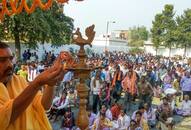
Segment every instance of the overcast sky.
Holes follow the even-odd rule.
[[[191,8],[191,0],[85,0],[82,2],[77,2],[73,0],[71,0],[68,2],[70,3],[65,5],[64,10],[65,14],[68,16],[72,17],[74,20],[75,27],[79,27],[82,29],[92,24],[95,24],[96,35],[104,34],[106,31],[106,25],[107,21],[114,21],[117,23],[110,23],[109,26],[109,31],[122,29],[124,30],[134,26],[139,26],[143,25],[150,29],[152,25],[152,20],[153,20],[156,13],[160,13],[163,9],[165,4],[173,4],[175,9],[176,15],[178,15],[182,14],[185,9]]]

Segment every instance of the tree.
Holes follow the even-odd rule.
[[[147,27],[141,26],[143,27],[134,27],[131,29],[130,27],[129,34],[129,46],[140,47],[138,46],[143,46],[144,45],[144,41],[147,40],[148,40],[148,34],[149,34],[146,28]]]
[[[22,42],[30,47],[36,48],[37,47],[37,43],[42,43],[42,44],[46,42],[48,43],[52,43],[53,46],[60,46],[63,44],[68,44],[70,41],[71,36],[73,28],[73,20],[70,18],[64,15],[62,11],[60,10],[60,6],[55,2],[54,2],[50,10],[44,11],[40,9],[36,9],[36,11],[30,15],[25,12],[22,12],[21,14],[10,17],[6,16],[3,22],[0,26],[0,30],[1,28],[3,33],[2,36],[0,33],[0,39],[13,40],[15,41],[15,46],[17,50],[17,57],[20,58],[20,47]]]
[[[136,47],[135,48],[131,48],[129,51],[129,53],[133,54],[144,53],[144,50],[140,48]]]
[[[184,56],[186,56],[186,49],[187,47],[191,47],[191,9],[186,9],[188,10],[185,10],[183,15],[177,17],[176,22],[177,20],[177,26],[178,24],[177,28],[176,35],[178,39],[179,43],[179,46],[182,48],[184,48]]]
[[[162,35],[164,36],[162,36],[163,40],[163,45],[168,48],[169,48],[169,58],[170,56],[172,47],[176,44],[174,43],[177,43],[177,39],[175,35],[177,26],[175,21],[174,18],[175,12],[174,14],[174,9],[173,5],[167,5],[169,4],[165,5],[164,10],[162,12],[163,17],[162,22],[162,23],[164,26],[164,31]]]
[[[151,40],[153,43],[154,48],[155,46],[156,51],[156,55],[157,55],[158,49],[160,46],[162,42],[162,39],[163,41],[162,35],[164,31],[163,20],[163,16],[162,14],[158,14],[155,16],[155,20],[152,22],[151,35]]]

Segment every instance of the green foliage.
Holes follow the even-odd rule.
[[[175,12],[174,14],[174,9],[173,5],[165,5],[164,10],[162,12],[163,17],[163,21],[162,23],[164,27],[163,38],[164,46],[169,48],[169,49],[173,48],[171,47],[174,46],[177,41],[177,38],[175,36],[177,26],[175,21],[174,18]]]
[[[163,35],[162,35],[164,31],[164,28],[162,23],[163,19],[163,15],[162,14],[158,14],[155,16],[155,20],[151,23],[153,24],[151,30],[151,39],[153,43],[153,45],[156,49],[156,53],[157,51],[157,50],[161,44],[162,43]]]
[[[133,47],[137,47],[142,46],[144,45],[144,41],[142,40],[138,40],[134,41],[129,42],[129,44],[128,45]]]
[[[163,45],[171,50],[172,47],[180,47],[185,49],[184,52],[184,56],[186,53],[186,49],[187,47],[191,47],[191,9],[189,9],[185,10],[183,14],[175,19],[174,18],[175,12],[174,14],[174,9],[173,5],[165,5],[164,9],[161,14],[157,14],[155,17],[155,21],[154,19],[153,24],[151,31],[151,36],[154,47],[156,47],[156,51],[160,45]]]
[[[191,9],[188,9],[184,11],[184,15],[183,13],[182,15],[177,17],[176,22],[177,20],[177,24],[178,26],[176,32],[176,37],[177,37],[179,42],[178,46],[185,49],[184,52],[184,56],[186,53],[186,49],[187,47],[191,47]]]
[[[130,27],[129,34],[129,46],[140,47],[138,46],[143,46],[144,45],[144,41],[148,39],[149,32],[147,31],[146,27],[142,26],[143,27],[134,27],[131,29]]]
[[[151,31],[151,37],[153,44],[156,49],[156,54],[158,49],[160,45],[163,45],[171,50],[172,47],[177,45],[178,41],[177,34],[177,25],[175,20],[174,19],[174,14],[175,16],[174,9],[173,5],[167,5],[169,4],[165,5],[164,10],[160,13],[155,16],[155,20],[151,23],[153,23]],[[169,54],[170,55],[171,51]]]
[[[142,53],[144,52],[144,50],[140,48],[136,47],[135,48],[131,48],[129,51],[129,53],[133,54]]]
[[[50,20],[51,29],[50,27],[51,31],[50,33],[51,35],[51,42],[55,44],[51,44],[54,46],[60,46],[64,44],[69,44],[71,40],[71,36],[73,29],[74,25],[73,27],[73,20],[69,17],[65,16],[62,11],[60,13],[59,7],[58,9],[57,4],[55,4],[52,8],[54,11],[51,12],[51,17],[47,17],[51,19],[48,19],[49,22]]]
[[[61,10],[62,6],[61,8],[55,1],[52,6],[49,10],[45,11],[44,11],[40,9],[36,9],[34,13],[30,14],[30,15],[25,12],[20,13],[22,14],[12,16],[10,17],[6,16],[3,22],[0,26],[0,31],[1,31],[0,35],[0,39],[10,40],[14,40],[15,42],[16,47],[19,51],[18,55],[20,55],[20,43],[24,43],[25,44],[29,46],[27,47],[35,48],[37,47],[37,43],[41,43],[43,44],[47,42],[48,43],[52,43],[52,46],[58,47],[59,46],[70,43],[71,36],[73,28],[73,21],[74,20],[69,17],[65,16]]]

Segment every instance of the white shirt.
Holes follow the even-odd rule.
[[[31,56],[30,59],[31,62],[36,60],[36,57],[35,56]]]
[[[64,75],[64,77],[63,82],[67,82],[71,81],[73,76],[73,72],[69,71]]]
[[[38,74],[40,70],[44,70],[44,65],[39,65],[37,66]]]
[[[145,111],[142,115],[143,118],[145,118],[143,119],[147,121],[148,120],[147,117],[147,113]],[[136,110],[132,115],[131,119],[132,118],[134,121],[136,118],[136,112],[139,110]]]
[[[111,122],[112,120],[112,115],[111,110],[107,109],[105,113],[106,118],[108,118]],[[97,117],[101,116],[100,115],[100,112],[98,112]]]
[[[186,58],[183,60],[184,64],[187,64],[188,62],[188,60]]]
[[[109,69],[108,71],[104,70],[101,72],[103,72],[105,76],[105,80],[108,84],[109,83],[111,82],[110,78],[111,80]]]
[[[123,66],[122,69],[121,69],[123,73],[124,78],[128,72],[128,69],[125,69]]]
[[[122,130],[126,130],[130,125],[130,117],[125,114],[124,116],[119,115],[118,122],[118,127],[119,125],[118,129]]]
[[[183,99],[182,106],[181,107],[183,111],[186,110],[184,111],[189,110],[191,111],[191,100],[188,100],[187,102],[184,100]]]
[[[31,68],[29,65],[28,70],[28,81],[31,82],[37,77],[37,69],[35,68]]]
[[[57,107],[58,105],[57,109],[59,109],[59,110],[63,108],[66,108],[67,107],[69,103],[68,98],[67,98],[63,101],[62,102],[59,106],[58,106],[59,100],[60,102],[61,97],[55,97],[53,100],[53,105],[54,103]]]
[[[147,114],[147,119],[150,120],[156,120],[156,116],[155,111],[153,108],[150,108],[149,111],[145,111]]]
[[[94,85],[94,81],[95,77],[92,77],[90,85],[91,89],[91,91],[92,91],[94,95],[98,95],[100,91],[100,90],[102,87],[102,82],[101,84],[99,80],[96,80],[95,83],[95,87]]]
[[[112,78],[114,75],[115,69],[113,67],[109,66],[109,70],[111,74]]]

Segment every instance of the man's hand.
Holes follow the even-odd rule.
[[[55,82],[57,82],[62,80],[64,76],[64,72],[61,58],[59,55],[53,66],[43,72],[36,77],[34,81],[33,81],[25,88],[21,94],[14,99],[12,109],[12,114],[10,120],[10,124],[15,122],[15,121],[26,109],[32,102],[36,94],[42,86],[46,84],[49,85],[49,86],[45,88],[44,93],[43,91],[43,96],[41,100],[41,104],[43,105],[44,109],[48,110],[50,108],[52,101],[54,91],[53,87],[49,87],[50,86],[53,86],[57,83]],[[69,57],[68,59],[70,59]]]
[[[65,51],[62,51],[60,54],[60,56],[61,60],[65,61],[69,61],[73,58],[72,57],[69,52]]]
[[[37,76],[33,82],[37,83],[40,86],[42,86],[46,84],[50,86],[54,86],[57,82],[62,80],[64,76],[64,72],[63,70],[61,57],[59,56],[56,60],[53,66],[48,69]]]
[[[60,54],[62,61],[66,62],[65,63],[64,66],[64,71],[66,69],[75,67],[77,64],[76,64],[74,59],[73,58],[70,54],[69,52],[65,51],[61,52]]]
[[[66,62],[71,59],[71,56],[69,55],[65,55],[63,59],[63,56],[61,59],[61,55],[59,55],[53,66],[44,72],[39,75],[35,80],[34,82],[38,82],[36,83],[40,85],[38,86],[41,86],[45,84],[49,85],[46,87],[45,88],[41,102],[41,103],[46,111],[47,110],[51,107],[51,106],[54,93],[54,87],[48,87],[50,86],[54,86],[63,79],[65,73],[65,69],[63,69],[63,60],[67,61]],[[68,52],[67,54],[69,54]],[[58,109],[57,107],[56,109]]]
[[[32,81],[23,91],[20,95],[15,98],[13,103],[11,119],[10,118],[10,123],[13,123],[26,109],[32,102],[36,94],[42,86],[46,84],[49,85],[47,88],[46,86],[45,88],[43,96],[41,100],[41,103],[44,108],[44,109],[48,110],[50,108],[52,101],[53,94],[54,90],[53,87],[49,87],[50,86],[54,86],[56,83],[58,81],[63,79],[64,73],[62,68],[61,59],[59,55],[54,65],[50,68],[43,72]]]

